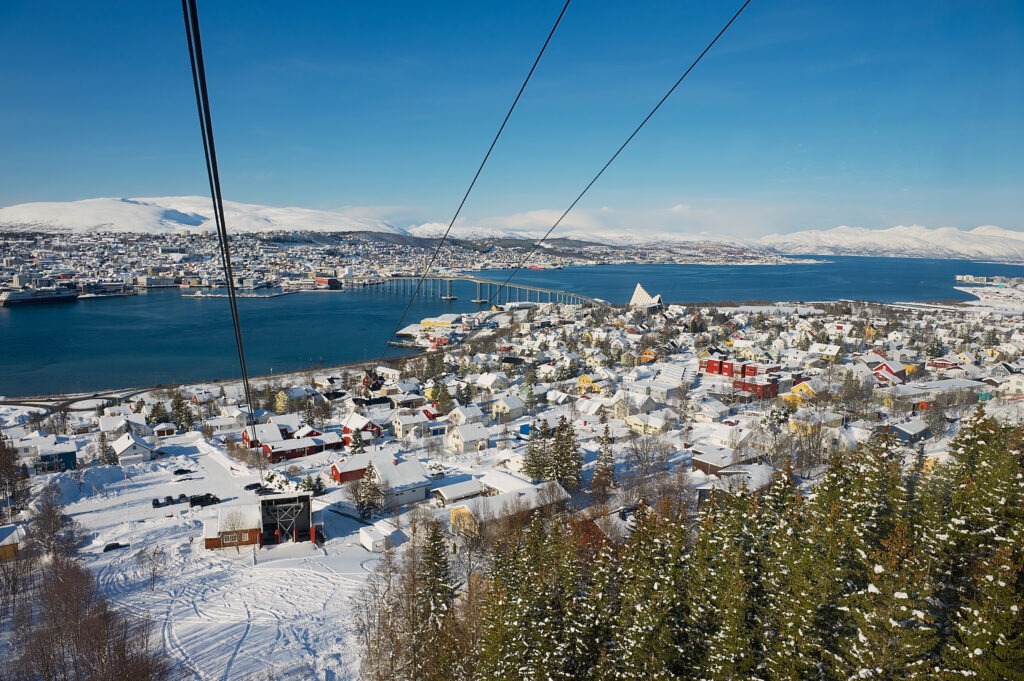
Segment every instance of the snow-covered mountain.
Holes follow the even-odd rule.
[[[949,227],[898,226],[886,229],[847,227],[770,235],[755,239],[736,239],[723,234],[692,233],[613,227],[582,212],[571,214],[551,236],[617,245],[650,245],[660,243],[725,244],[772,250],[781,253],[986,259],[1024,263],[1024,233],[988,225],[966,230]],[[162,197],[158,198],[99,198],[68,202],[27,203],[0,209],[0,230],[25,229],[48,231],[96,231],[158,233],[215,229],[211,204],[207,197]],[[402,228],[382,217],[386,210],[353,207],[334,210],[316,210],[294,207],[274,207],[229,201],[224,203],[229,230],[250,232],[291,231],[345,232],[367,231],[435,238],[443,234],[448,224],[432,222]],[[475,224],[457,223],[451,236],[466,239],[518,238],[532,240],[540,238],[560,213],[552,211],[532,211],[522,214],[484,220]]]
[[[930,228],[919,226],[898,226],[886,229],[869,229],[843,226],[823,231],[815,230],[765,236],[755,241],[758,245],[789,254],[814,254],[986,259],[1006,261],[1024,261],[1024,234],[994,226],[981,226],[966,231],[951,227]]]
[[[0,229],[26,229],[73,232],[97,231],[152,233],[166,233],[190,230],[215,230],[211,200],[207,197],[162,197],[158,198],[99,198],[68,202],[51,202],[29,203],[0,208]],[[366,231],[405,233],[403,229],[371,216],[359,209],[328,211],[299,208],[282,208],[225,201],[225,218],[230,230],[252,232],[283,231],[321,231],[325,232]]]

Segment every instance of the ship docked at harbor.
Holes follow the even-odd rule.
[[[77,289],[60,287],[47,287],[37,288],[28,287],[19,289],[0,291],[0,307],[9,307],[40,304],[52,304],[78,301],[79,293]]]

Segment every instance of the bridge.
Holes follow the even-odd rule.
[[[457,282],[466,282],[475,285],[476,295],[470,302],[483,305],[504,305],[512,303],[559,303],[585,305],[610,306],[607,301],[572,292],[530,285],[507,283],[465,275],[431,275],[424,278],[418,295],[425,297],[435,297],[444,300],[456,300],[452,285]],[[415,291],[420,278],[413,275],[374,280],[372,284],[381,284],[387,291],[407,295]]]

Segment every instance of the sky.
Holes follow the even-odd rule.
[[[1024,4],[1018,0],[754,1],[584,198],[565,225],[600,230],[650,230],[746,237],[846,225],[873,228],[903,225],[1024,228]],[[229,200],[276,206],[351,210],[406,226],[448,222],[563,4],[562,0],[507,2],[199,1],[199,10],[223,192]],[[149,197],[209,194],[181,12],[178,2],[6,0],[0,4],[0,205],[103,197]],[[742,3],[738,2],[576,2],[569,8],[458,221],[459,226],[549,227]]]

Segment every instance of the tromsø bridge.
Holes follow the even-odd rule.
[[[599,299],[572,292],[524,284],[505,283],[466,275],[457,274],[453,275],[430,275],[424,278],[419,293],[423,298],[438,298],[442,300],[456,300],[452,286],[457,282],[467,282],[475,285],[476,294],[471,302],[483,305],[503,305],[528,302],[537,303],[563,303],[568,304],[608,306],[609,302]],[[410,275],[377,279],[367,282],[368,285],[380,284],[385,290],[398,294],[411,294],[416,288],[421,277]]]

